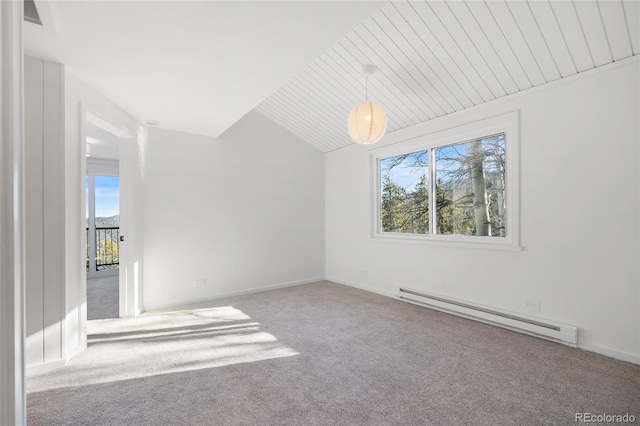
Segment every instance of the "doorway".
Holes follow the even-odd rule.
[[[135,251],[138,234],[134,225],[135,215],[133,194],[136,188],[136,157],[140,134],[138,125],[125,115],[115,114],[107,108],[100,110],[81,102],[80,107],[81,116],[80,137],[82,144],[82,155],[84,159],[81,173],[80,188],[88,194],[82,198],[82,206],[80,211],[87,219],[83,227],[82,239],[86,239],[84,252],[79,254],[85,258],[79,272],[86,282],[95,278],[108,279],[112,287],[117,287],[118,309],[117,317],[133,317],[140,313],[139,259]],[[86,341],[86,321],[96,317],[86,302],[79,316],[80,324],[79,331],[81,341]],[[102,208],[97,204],[103,190],[113,199],[117,198],[118,209],[106,207]],[[79,299],[87,302],[92,289],[84,285],[80,290]],[[116,297],[116,293],[112,291],[111,296]],[[94,192],[91,196],[89,188]]]
[[[86,276],[86,320],[127,317],[129,312],[126,273],[128,269],[126,250],[123,246],[123,229],[128,214],[126,194],[130,179],[123,175],[121,164],[124,155],[126,161],[131,134],[127,128],[112,120],[105,117],[82,103],[81,139],[85,149],[85,178],[84,185],[86,193],[84,213],[86,218],[85,227],[86,234],[84,275]]]
[[[118,161],[113,159],[87,157],[86,196],[86,235],[87,306],[87,320],[114,318],[119,317],[119,276],[120,252],[119,248],[120,232],[120,182]]]

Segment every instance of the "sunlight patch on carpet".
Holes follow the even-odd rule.
[[[157,375],[204,369],[299,355],[296,351],[280,342],[275,336],[261,329],[261,325],[239,310],[230,306],[144,314],[136,318],[107,319],[88,322],[88,350],[73,359],[69,366],[50,374],[29,380],[28,391],[34,392],[55,388],[113,382]]]

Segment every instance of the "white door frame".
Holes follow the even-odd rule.
[[[0,396],[0,425],[21,425],[26,423],[25,366],[24,349],[25,345],[24,260],[24,175],[23,48],[22,39],[23,1],[0,1],[0,191],[2,195],[0,199]]]
[[[86,159],[86,144],[87,132],[86,127],[88,122],[116,136],[120,142],[119,152],[120,202],[120,236],[125,238],[119,245],[119,256],[120,260],[119,271],[119,317],[131,317],[137,315],[137,289],[134,288],[132,275],[133,271],[131,252],[126,235],[131,228],[133,210],[131,205],[132,181],[131,169],[127,165],[131,163],[134,129],[130,129],[106,115],[82,102],[81,107],[80,133],[81,141],[81,155]],[[86,215],[86,197],[82,197],[81,203],[82,217]],[[83,188],[85,187],[86,165],[86,161],[82,161],[84,169],[81,174]],[[82,248],[86,248],[86,235],[84,232]],[[82,271],[86,283],[86,272],[84,266]],[[86,291],[83,296],[86,303]]]

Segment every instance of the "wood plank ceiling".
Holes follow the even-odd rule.
[[[258,106],[257,111],[325,153],[353,144],[345,128],[349,110],[364,100],[365,86],[362,64],[375,64],[380,70],[368,80],[369,100],[381,105],[387,113],[389,133],[451,113],[636,55],[640,54],[640,2],[634,0],[520,1],[394,1],[387,3],[339,41]]]

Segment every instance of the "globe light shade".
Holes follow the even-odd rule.
[[[379,106],[370,102],[364,102],[356,106],[350,113],[348,119],[348,128],[349,134],[353,141],[359,144],[371,144],[380,140],[385,134],[387,123],[386,116],[384,110]]]

